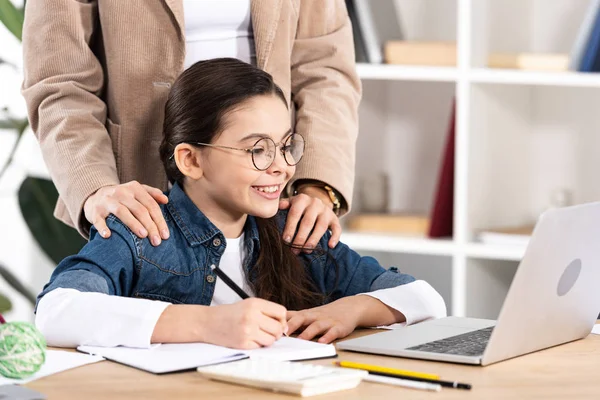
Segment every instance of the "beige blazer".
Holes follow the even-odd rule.
[[[31,125],[40,143],[44,159],[60,195],[55,211],[56,217],[87,235],[90,228],[83,214],[83,205],[87,198],[101,187],[134,180],[166,190],[168,182],[157,151],[161,140],[165,104],[170,87],[183,69],[185,50],[183,4],[180,0],[30,0],[26,4],[26,15],[23,35],[24,77],[22,92],[26,101]],[[296,130],[307,138],[307,151],[293,179],[318,179],[331,185],[340,192],[349,206],[353,191],[357,111],[361,88],[355,69],[351,26],[343,0],[252,0],[251,14],[255,38],[258,67],[270,73],[296,108]]]

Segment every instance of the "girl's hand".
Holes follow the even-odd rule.
[[[280,201],[280,209],[289,209],[287,220],[283,233],[283,238],[287,243],[291,243],[296,246],[311,248],[315,248],[328,229],[332,230],[332,234],[328,244],[330,248],[334,248],[339,241],[341,233],[341,226],[338,218],[332,210],[332,205],[329,199],[321,198],[316,195],[301,193],[288,199],[284,199]],[[299,250],[293,248],[294,254],[299,254]],[[296,237],[293,236],[297,229]],[[306,250],[307,254],[312,251]]]
[[[88,198],[84,204],[84,216],[98,231],[103,238],[109,238],[111,233],[106,224],[106,219],[109,214],[113,214],[118,218],[133,232],[140,238],[149,237],[152,244],[157,247],[161,242],[161,238],[165,240],[169,238],[169,231],[158,203],[167,204],[168,198],[158,189],[132,181],[124,184],[102,187],[94,194]]]
[[[302,327],[302,331],[297,338],[308,340],[312,339],[318,335],[323,335],[317,342],[324,343],[329,343],[336,339],[345,337],[354,331],[359,324],[360,320],[359,309],[362,308],[361,302],[365,296],[349,296],[326,305],[300,311],[287,311],[287,321],[290,334]]]
[[[284,306],[258,298],[250,298],[233,304],[214,306],[188,305],[168,305],[160,316],[154,329],[151,339],[151,343],[186,343],[195,342],[208,343],[238,349],[252,349],[271,345],[287,331],[286,310]]]
[[[208,307],[208,320],[200,341],[232,348],[241,349],[253,349],[265,346],[270,346],[287,332],[286,308],[278,304],[260,298],[250,298],[233,304]]]

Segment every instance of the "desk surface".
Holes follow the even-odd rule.
[[[472,383],[473,387],[471,391],[443,388],[441,392],[428,392],[366,382],[362,383],[355,389],[312,397],[316,399],[390,399],[404,396],[408,398],[459,399],[468,397],[490,399],[525,398],[557,398],[598,399],[600,395],[600,380],[597,375],[600,370],[600,335],[590,335],[584,339],[499,363],[483,367],[415,360],[338,351],[339,359],[440,374],[443,379]],[[30,382],[27,386],[46,394],[49,400],[138,399],[288,399],[295,397],[250,388],[207,380],[192,372],[179,373],[158,376],[108,361],[103,361]],[[349,337],[356,337],[376,332],[372,330],[359,330]],[[311,361],[319,364],[330,365],[333,359]]]

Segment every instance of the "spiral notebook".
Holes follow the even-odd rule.
[[[333,357],[337,355],[334,345],[323,344],[290,337],[283,337],[271,346],[252,350],[239,350],[203,343],[175,344],[166,344],[154,345],[148,349],[120,347],[79,346],[76,350],[89,354],[101,356],[107,359],[152,373],[159,374],[194,369],[198,367],[233,361],[246,358],[264,358],[285,361],[293,361]]]

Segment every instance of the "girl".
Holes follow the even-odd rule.
[[[280,236],[288,215],[277,210],[281,191],[292,177],[304,151],[305,143],[303,137],[291,131],[289,113],[283,93],[269,74],[239,60],[225,58],[197,62],[180,76],[171,89],[166,106],[163,140],[160,149],[160,156],[173,187],[168,194],[169,202],[161,208],[172,239],[155,248],[147,238],[140,239],[113,215],[107,219],[113,235],[104,240],[92,229],[90,241],[79,253],[62,261],[38,298],[36,323],[50,345],[69,347],[80,345],[147,347],[154,342],[203,342],[244,349],[270,345],[282,335],[300,330],[299,338],[310,339],[320,335],[320,342],[328,343],[351,333],[356,327],[384,325],[401,322],[409,324],[446,315],[444,300],[431,286],[393,268],[386,270],[373,258],[361,257],[342,243],[328,250],[329,232],[324,236],[312,254],[295,254]],[[214,273],[216,266],[255,297],[243,300]]]

